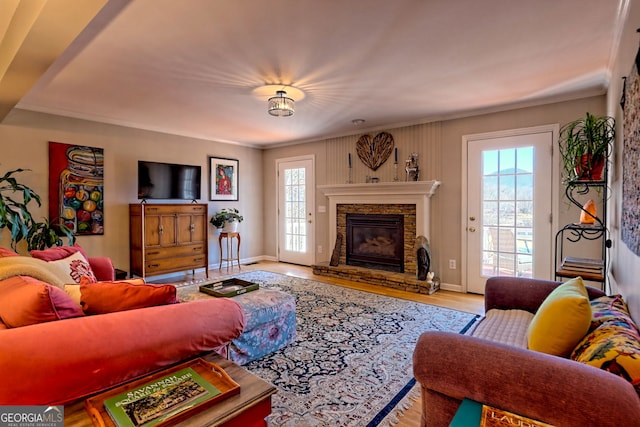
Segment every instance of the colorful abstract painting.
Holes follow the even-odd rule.
[[[49,142],[49,218],[51,223],[64,224],[77,235],[104,235],[104,150],[100,148],[67,144],[55,142]]]

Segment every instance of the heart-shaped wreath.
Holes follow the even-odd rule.
[[[394,143],[392,135],[386,132],[381,132],[372,138],[369,134],[363,135],[358,139],[356,146],[357,155],[364,164],[374,171],[378,169],[389,157],[393,151]]]

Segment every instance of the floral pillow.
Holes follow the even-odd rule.
[[[572,360],[587,364],[607,371],[623,378],[632,384],[640,396],[640,334],[627,309],[626,305],[620,296],[606,296],[592,301],[593,314],[592,331],[585,336],[575,348],[570,356]]]
[[[620,295],[615,295],[611,296],[606,296],[595,299],[591,301],[592,313],[591,331],[606,323],[612,323],[622,326],[626,326],[636,330],[640,334],[636,325],[632,319],[626,304]]]
[[[69,283],[80,283],[83,277],[85,282],[93,283],[98,282],[89,263],[83,254],[79,251],[73,253],[65,258],[53,261],[47,263],[50,268],[56,272],[58,276],[65,279],[64,282]]]

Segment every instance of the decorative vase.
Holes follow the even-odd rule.
[[[224,224],[221,231],[224,232],[236,232],[238,228],[238,221],[228,221],[224,223]]]

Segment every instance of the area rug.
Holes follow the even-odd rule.
[[[296,297],[297,341],[283,349],[243,367],[277,387],[278,391],[272,399],[272,415],[268,418],[269,426],[301,427],[306,426],[388,426],[397,423],[397,415],[415,382],[412,372],[412,355],[419,335],[426,330],[434,330],[458,332],[470,326],[478,316],[472,314],[351,289],[312,280],[261,271],[253,271],[233,276],[259,283],[261,288],[279,289]]]

